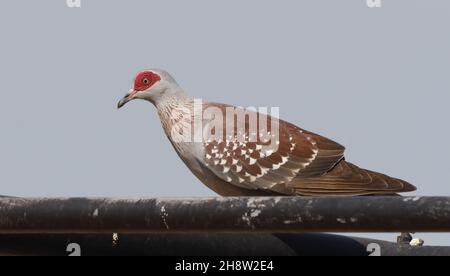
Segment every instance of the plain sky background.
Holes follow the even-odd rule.
[[[244,0],[213,1],[209,0],[161,0],[155,1],[81,0],[82,8],[67,8],[65,0],[38,1],[32,0],[11,0],[0,3],[0,130],[0,194],[20,196],[66,196],[161,197],[214,196],[188,170],[177,156],[163,133],[154,108],[147,103],[135,101],[119,112],[115,105],[127,91],[136,72],[145,68],[159,67],[168,70],[188,93],[198,98],[244,106],[280,106],[280,117],[339,142],[347,147],[347,159],[363,167],[408,180],[419,188],[412,195],[449,195],[450,135],[449,119],[450,83],[450,0],[383,0],[381,8],[368,8],[365,0],[338,1],[332,0]],[[428,244],[450,244],[450,234],[416,234]],[[395,234],[367,235],[392,240]]]

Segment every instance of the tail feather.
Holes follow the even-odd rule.
[[[360,168],[344,160],[342,160],[329,171],[320,177],[302,178],[297,178],[288,185],[294,189],[297,194],[310,196],[321,195],[341,195],[343,196],[354,195],[392,194],[415,191],[416,187],[409,183],[403,180],[395,178],[376,172]]]

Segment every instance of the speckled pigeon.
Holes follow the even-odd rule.
[[[294,195],[305,196],[336,196],[393,194],[415,190],[414,186],[405,181],[361,168],[346,161],[344,157],[345,148],[332,140],[300,128],[293,124],[260,112],[211,102],[201,102],[200,106],[193,98],[189,97],[171,76],[166,71],[158,69],[150,69],[138,73],[135,77],[133,87],[119,103],[119,109],[133,99],[141,99],[151,102],[157,109],[164,130],[179,156],[196,177],[208,187],[222,196]],[[217,130],[219,116],[217,112],[222,113],[222,131]],[[231,120],[225,120],[229,112],[235,112]],[[207,110],[212,111],[209,117],[205,115]],[[244,117],[238,115],[240,111],[244,112]],[[258,127],[252,126],[255,120]]]

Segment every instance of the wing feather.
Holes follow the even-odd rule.
[[[276,144],[276,148],[268,148],[268,141],[250,140],[249,137],[262,137],[261,133],[250,133],[247,119],[244,125],[246,129],[235,129],[235,135],[224,135],[223,141],[207,140],[204,145],[205,152],[202,162],[218,177],[232,185],[250,190],[265,190],[290,195],[355,195],[385,193],[394,193],[415,190],[414,186],[402,180],[397,179],[378,173],[362,169],[344,160],[345,147],[329,139],[297,127],[287,122],[264,115],[269,120],[268,124],[275,123],[279,132],[277,136],[272,133],[271,145]],[[238,139],[238,133],[246,137],[244,141]],[[256,113],[258,120],[260,115]]]

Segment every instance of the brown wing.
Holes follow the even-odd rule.
[[[266,190],[289,195],[344,195],[383,194],[411,191],[416,188],[409,183],[385,175],[361,169],[345,161],[344,156],[345,147],[329,139],[299,128],[287,122],[267,117],[271,129],[275,127],[279,131],[272,131],[270,142],[260,140],[262,133],[250,131],[248,119],[243,125],[245,129],[234,128],[235,135],[224,135],[223,139],[206,141],[205,148],[204,164],[218,177],[233,185],[250,190]],[[266,116],[254,113],[258,120],[260,116]],[[252,140],[251,136],[258,138]],[[242,136],[246,139],[238,139]]]
[[[261,189],[287,194],[295,194],[295,188],[287,186],[296,178],[314,177],[323,175],[334,167],[343,157],[344,147],[328,139],[306,131],[286,122],[268,117],[269,133],[271,137],[270,142],[261,140],[262,132],[251,133],[247,120],[244,125],[246,129],[240,129],[236,126],[234,135],[224,135],[222,139],[206,140],[204,146],[205,150],[203,163],[220,178],[232,184],[242,188],[254,190]],[[245,136],[244,140],[239,141],[240,135]],[[259,122],[260,114],[256,113]],[[279,132],[273,131],[269,131],[276,128]],[[258,138],[252,140],[252,136]]]

